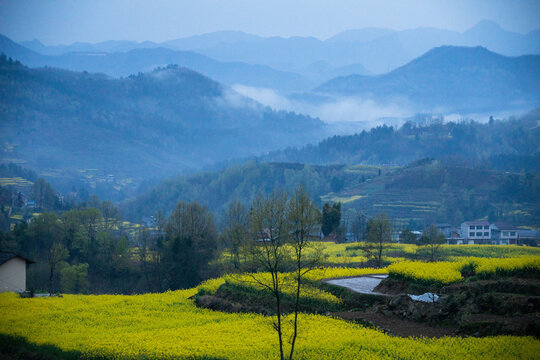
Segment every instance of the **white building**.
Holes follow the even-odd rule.
[[[27,265],[34,262],[13,253],[0,252],[0,292],[22,292],[26,291],[26,271]]]
[[[487,221],[468,221],[461,224],[461,235],[464,241],[464,244],[491,244],[492,235],[490,223]]]

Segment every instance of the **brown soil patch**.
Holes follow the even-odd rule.
[[[353,311],[351,312],[339,312],[331,313],[332,316],[351,321],[358,321],[367,322],[371,324],[375,327],[391,335],[401,337],[418,337],[439,338],[447,336],[456,336],[457,327],[430,326],[429,324],[416,322],[403,319],[396,316],[389,316],[374,312],[359,312]]]
[[[405,281],[400,281],[388,278],[387,278],[374,288],[374,292],[382,293],[392,295],[404,294],[411,293],[409,283]]]

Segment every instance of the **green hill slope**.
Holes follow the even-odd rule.
[[[389,164],[402,166],[421,158],[430,157],[440,159],[449,159],[453,162],[470,166],[479,166],[508,171],[540,172],[540,128],[538,121],[540,114],[540,109],[536,109],[521,117],[504,120],[496,120],[484,123],[467,120],[456,122],[445,122],[440,118],[429,115],[419,115],[411,119],[399,128],[384,125],[352,135],[330,137],[315,145],[307,145],[301,148],[290,148],[271,153],[260,158],[266,161],[293,162],[319,164],[357,164],[361,163],[376,164]]]
[[[117,178],[147,178],[174,174],[189,168],[196,168],[232,158],[249,156],[295,144],[304,144],[323,136],[324,123],[312,118],[287,112],[275,112],[194,71],[173,66],[126,78],[112,79],[100,74],[80,73],[48,68],[30,69],[2,57],[0,61],[0,125],[1,160],[21,159],[27,162],[26,166],[39,172],[70,171],[75,172],[96,169],[99,175],[113,174]]]
[[[231,167],[220,172],[199,174],[165,181],[146,193],[123,205],[123,213],[132,219],[154,215],[159,209],[169,213],[179,201],[196,201],[206,205],[218,215],[234,198],[248,204],[259,191],[266,193],[281,189],[289,191],[303,183],[310,194],[320,202],[339,201],[343,203],[344,215],[351,209],[372,216],[380,212],[386,212],[396,225],[401,227],[411,224],[421,226],[436,222],[446,222],[457,224],[463,221],[489,216],[493,219],[505,220],[521,224],[537,225],[537,220],[540,216],[540,175],[510,173],[448,165],[439,161],[426,159],[404,167],[382,167],[362,165],[348,166],[339,165],[325,166],[279,163],[260,163],[252,162],[244,165]]]

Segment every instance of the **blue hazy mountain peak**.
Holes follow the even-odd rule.
[[[363,76],[355,75],[338,77],[323,84],[315,90],[318,92],[373,99],[383,103],[392,103],[398,99],[405,100],[408,106],[427,111],[483,111],[491,109],[510,109],[518,107],[531,107],[538,106],[540,99],[540,55],[528,55],[516,57],[509,57],[498,54],[479,46],[473,47],[442,46],[430,50],[407,64],[386,74],[375,76]]]

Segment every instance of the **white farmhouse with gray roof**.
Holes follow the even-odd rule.
[[[26,269],[28,264],[32,264],[34,262],[14,253],[4,252],[0,252],[0,292],[22,292],[26,291]]]

